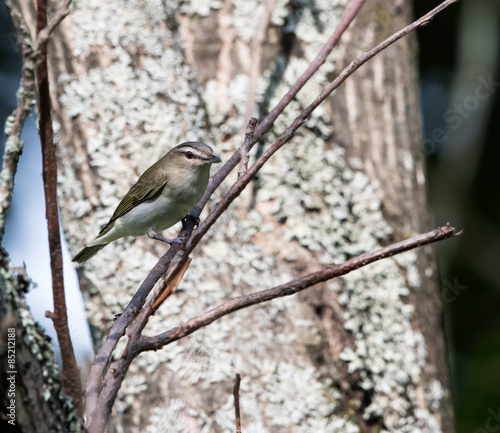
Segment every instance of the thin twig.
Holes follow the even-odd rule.
[[[267,161],[284,145],[289,142],[297,130],[317,107],[336,89],[350,76],[362,66],[376,55],[417,28],[425,26],[431,21],[434,16],[453,3],[455,3],[459,0],[447,0],[417,20],[392,35],[370,50],[365,52],[359,57],[348,65],[321,93],[317,98],[306,107],[274,142],[247,171],[246,173],[237,180],[226,194],[217,204],[214,209],[202,223],[194,235],[187,242],[184,254],[186,258],[215,222],[243,190]],[[260,125],[256,130],[254,137],[256,136]]]
[[[254,138],[254,134],[255,128],[258,122],[256,118],[252,117],[248,122],[245,132],[245,137],[243,145],[240,148],[240,152],[241,156],[240,165],[238,173],[238,177],[242,176],[248,169],[249,156],[248,155],[249,149],[251,148]]]
[[[57,197],[57,166],[51,115],[51,104],[48,73],[47,56],[47,46],[46,41],[54,27],[68,14],[61,14],[61,18],[52,22],[52,29],[47,28],[47,0],[37,0],[37,30],[38,40],[44,40],[43,44],[38,46],[39,52],[37,59],[36,77],[39,99],[39,131],[42,148],[43,178],[49,242],[50,259],[54,308],[54,312],[46,315],[52,319],[58,339],[62,361],[62,378],[65,391],[73,400],[80,414],[82,409],[81,382],[79,369],[76,360],[69,331],[63,276],[63,268]],[[39,37],[44,28],[46,36]]]
[[[414,249],[418,247],[460,235],[453,227],[448,225],[432,231],[418,235],[408,239],[351,259],[339,265],[333,264],[320,271],[312,273],[273,288],[231,299],[216,307],[191,319],[179,326],[156,336],[150,337],[142,337],[138,342],[139,347],[134,348],[138,353],[147,350],[157,350],[170,343],[184,337],[222,317],[237,310],[285,296],[289,296],[317,284],[346,274],[379,260]]]
[[[187,241],[183,257],[187,257],[209,229],[228,207],[243,190],[267,161],[285,144],[290,141],[297,130],[306,120],[313,111],[337,88],[351,75],[369,60],[389,46],[414,30],[428,24],[434,17],[437,14],[450,5],[460,0],[447,0],[417,20],[392,35],[371,50],[365,52],[359,57],[348,65],[321,93],[315,100],[306,107],[275,141],[246,172],[246,173],[237,180],[226,194],[217,204],[214,209],[200,225],[197,232]],[[256,130],[254,137],[255,138],[260,125]]]
[[[239,373],[237,373],[235,379],[235,381],[233,387],[234,404],[235,408],[235,417],[236,433],[241,433],[241,422],[240,407],[239,396],[241,377]]]

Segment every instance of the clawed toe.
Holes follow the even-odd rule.
[[[177,243],[178,244],[182,244],[182,240],[181,238],[167,239],[157,234],[154,230],[150,229],[147,232],[147,236],[152,239],[156,240],[161,241],[170,245]]]

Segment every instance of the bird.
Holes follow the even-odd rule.
[[[159,160],[144,172],[119,203],[108,223],[102,228],[97,237],[87,245],[73,258],[73,262],[81,263],[90,259],[109,243],[125,236],[141,236],[146,234],[150,238],[162,241],[170,244],[182,242],[179,238],[171,239],[166,239],[157,233],[172,226],[187,216],[200,200],[208,185],[210,169],[212,164],[221,162],[220,158],[214,154],[211,147],[201,142],[189,141],[175,146]]]

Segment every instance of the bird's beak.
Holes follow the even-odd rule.
[[[212,154],[208,160],[207,161],[207,162],[214,163],[219,163],[223,161],[218,157]]]

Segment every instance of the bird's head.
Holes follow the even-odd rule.
[[[168,155],[171,162],[176,167],[180,169],[182,168],[187,169],[195,169],[206,165],[210,166],[210,164],[221,162],[221,159],[214,154],[211,147],[201,142],[185,142],[171,149]]]

